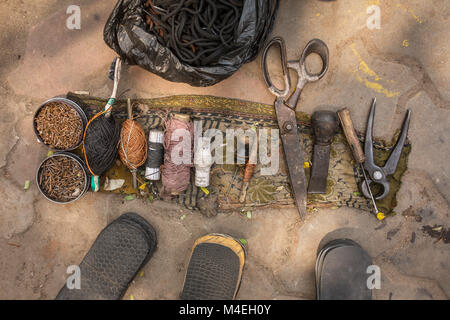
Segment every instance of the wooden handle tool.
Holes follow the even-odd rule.
[[[244,203],[251,178],[253,174],[256,164],[247,163],[245,167],[244,172],[243,185],[239,200],[240,203]]]
[[[339,118],[346,137],[348,143],[352,151],[354,157],[356,161],[360,166],[362,170],[364,177],[374,208],[376,216],[379,217],[379,211],[376,205],[375,200],[371,191],[369,182],[363,165],[365,161],[365,155],[358,138],[351,119],[349,110],[345,107],[337,112]]]
[[[365,156],[359,140],[358,138],[351,119],[349,110],[345,107],[337,112],[339,118],[345,135],[348,143],[352,151],[354,157],[357,163],[362,164],[365,160]]]
[[[250,181],[253,175],[256,165],[257,147],[253,144],[257,143],[257,140],[253,140],[252,143],[248,142],[249,148],[249,157],[247,162],[245,166],[243,180],[243,187],[242,187],[240,195],[239,200],[240,203],[244,203],[247,193],[249,187]]]

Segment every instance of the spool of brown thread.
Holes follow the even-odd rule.
[[[133,188],[137,190],[137,168],[143,165],[147,158],[148,147],[145,132],[138,122],[133,120],[131,101],[129,98],[127,102],[128,112],[128,119],[122,125],[119,148],[119,155],[121,160],[130,170],[133,176]]]
[[[183,114],[173,114],[166,123],[163,146],[165,150],[164,157],[164,163],[161,169],[161,178],[163,186],[162,196],[170,195],[174,196],[178,195],[186,190],[190,183],[190,170],[192,166],[193,154],[192,146],[194,134],[194,127],[189,115]],[[189,165],[185,163],[181,164],[176,164],[172,159],[172,150],[180,143],[182,143],[182,138],[175,140],[173,133],[178,129],[186,130],[190,137],[190,145],[188,149],[190,153],[189,155],[190,159]],[[184,155],[181,153],[180,157]]]

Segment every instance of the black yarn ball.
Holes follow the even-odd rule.
[[[87,129],[84,144],[85,153],[89,167],[95,175],[101,175],[113,166],[114,162],[117,157],[120,137],[120,126],[116,121],[112,115],[108,117],[103,115],[92,121]]]

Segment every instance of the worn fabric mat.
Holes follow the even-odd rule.
[[[280,142],[280,168],[274,176],[264,176],[260,174],[261,164],[256,165],[255,173],[250,183],[245,204],[238,203],[243,181],[243,165],[222,165],[214,164],[211,171],[211,185],[204,191],[191,184],[187,191],[174,200],[191,210],[199,210],[208,217],[219,212],[233,211],[246,212],[254,208],[278,208],[294,206],[282,149]],[[200,120],[204,131],[210,128],[215,128],[224,132],[228,128],[240,128],[244,130],[251,128],[277,128],[274,106],[234,99],[206,96],[173,96],[162,98],[133,100],[134,115],[148,135],[150,129],[163,129],[164,119],[172,112],[190,112],[192,120]],[[359,185],[363,177],[360,167],[356,165],[341,129],[333,141],[331,148],[329,173],[327,185],[327,193],[323,195],[308,195],[308,210],[314,211],[321,207],[336,208],[345,206],[368,210],[371,206],[370,201],[362,196],[359,190]],[[391,189],[389,195],[377,203],[378,208],[386,215],[391,214],[397,203],[396,196],[400,187],[402,175],[407,170],[407,161],[411,146],[407,140],[395,174],[389,178]],[[313,138],[310,122],[310,115],[297,111],[298,129],[306,163],[312,158]],[[117,160],[115,165],[104,175],[110,179],[126,179],[125,185],[114,192],[126,195],[139,193],[131,188],[131,173]],[[66,96],[78,103],[85,111],[88,118],[103,108],[108,100],[70,93]],[[382,165],[388,158],[398,136],[398,131],[391,143],[375,140],[374,158],[377,164]],[[120,121],[127,119],[126,100],[118,100],[113,108],[113,115]],[[159,198],[158,193],[161,186],[159,182],[153,185],[147,184],[145,190],[149,196],[149,202]],[[140,168],[140,182],[144,183],[145,168]],[[310,168],[305,168],[308,182],[309,181]],[[361,141],[363,144],[363,134],[358,133]],[[192,183],[194,170],[192,169],[191,179]]]

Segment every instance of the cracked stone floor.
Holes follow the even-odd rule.
[[[250,220],[236,212],[207,219],[196,212],[188,212],[178,206],[157,201],[150,206],[139,201],[124,202],[120,196],[90,193],[71,205],[55,205],[43,199],[33,181],[37,165],[47,155],[47,149],[37,143],[31,126],[33,113],[44,100],[74,90],[85,90],[96,96],[108,97],[112,88],[105,75],[114,54],[102,41],[103,26],[116,1],[78,1],[82,15],[81,30],[68,30],[65,26],[67,6],[73,4],[71,0],[2,0],[0,4],[0,92],[1,102],[0,134],[0,299],[53,299],[65,281],[67,266],[79,263],[102,228],[122,213],[132,211],[139,213],[154,225],[158,233],[159,248],[144,269],[144,275],[135,279],[123,299],[177,299],[180,293],[191,247],[196,238],[209,232],[227,233],[248,239],[249,249],[239,299],[315,299],[314,268],[316,250],[323,238],[350,237],[362,245],[381,269],[381,289],[373,291],[375,299],[447,299],[450,295],[450,253],[448,241],[450,188],[449,169],[450,90],[449,33],[450,2],[443,0],[360,0],[315,1],[282,0],[273,34],[285,37],[289,57],[297,57],[309,39],[320,38],[328,44],[330,51],[330,68],[324,79],[305,88],[298,109],[310,113],[322,105],[334,111],[345,106],[351,110],[356,129],[363,131],[371,98],[378,97],[375,136],[390,139],[400,125],[407,107],[413,111],[409,134],[412,150],[394,216],[380,223],[368,212],[347,208],[314,211],[302,224],[295,209],[270,209],[254,211]],[[156,97],[177,94],[206,94],[236,98],[272,104],[273,98],[264,85],[259,58],[242,67],[234,76],[212,87],[198,88],[167,82],[137,67],[130,67],[122,79],[122,88],[131,90],[129,96]],[[379,5],[381,17],[381,28],[370,30],[366,27],[367,7]],[[424,226],[436,226],[444,237],[432,237],[423,231]],[[31,180],[30,189],[24,190],[25,180]]]

